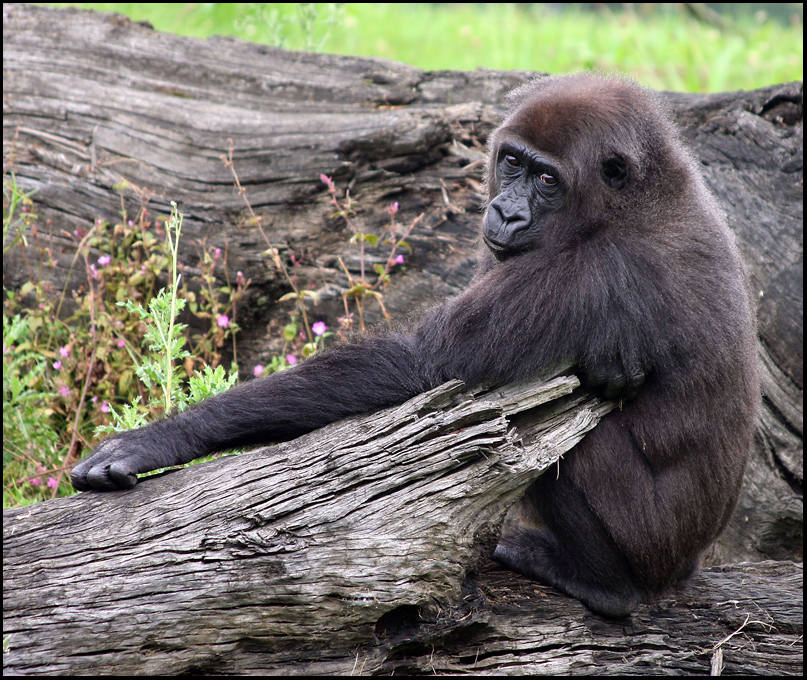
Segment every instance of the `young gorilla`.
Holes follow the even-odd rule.
[[[222,449],[289,439],[347,416],[391,406],[455,377],[469,384],[493,380],[502,385],[570,357],[586,383],[623,401],[561,461],[559,475],[543,475],[524,499],[541,519],[540,528],[524,528],[502,539],[493,557],[516,571],[558,587],[602,615],[621,616],[687,578],[697,566],[698,555],[725,527],[737,498],[752,437],[758,393],[755,359],[755,326],[740,259],[726,222],[654,94],[630,82],[586,74],[537,80],[510,95],[514,110],[490,139],[487,175],[489,199],[482,235],[489,250],[471,287],[441,306],[409,333],[377,336],[321,354],[292,369],[235,388],[171,418],[107,439],[71,473],[76,489],[125,490],[136,485],[136,473],[185,462]]]

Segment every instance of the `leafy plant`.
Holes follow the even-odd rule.
[[[25,247],[25,262],[29,264],[29,280],[18,290],[4,290],[4,503],[18,505],[73,491],[64,477],[84,448],[90,447],[95,431],[138,426],[172,407],[182,408],[235,382],[235,365],[227,375],[220,363],[225,341],[234,340],[238,327],[234,321],[237,303],[249,283],[240,278],[234,286],[214,286],[214,270],[224,259],[214,251],[201,266],[205,280],[199,300],[181,280],[176,243],[178,223],[150,217],[144,196],[138,214],[131,220],[124,206],[123,194],[137,189],[125,183],[117,187],[121,194],[121,220],[113,226],[99,220],[88,228],[60,234],[74,241],[75,253],[63,291],[53,288],[52,238],[39,230],[31,198],[20,190],[12,174],[4,175],[4,253],[15,247]],[[190,297],[198,318],[209,320],[210,330],[196,334],[176,320]],[[83,269],[86,280],[70,289],[70,279]],[[169,272],[170,287],[157,293],[158,283]],[[40,253],[38,261],[30,259],[31,251]],[[126,404],[118,416],[115,404]]]
[[[237,380],[237,363],[226,372],[221,364],[224,343],[231,341],[236,358],[237,305],[249,283],[239,271],[233,284],[217,285],[216,268],[226,264],[226,250],[201,244],[199,292],[195,294],[183,279],[178,247],[183,217],[174,206],[170,217],[153,219],[147,208],[148,196],[130,183],[121,182],[121,220],[113,225],[97,220],[91,227],[61,234],[74,241],[75,253],[63,291],[57,292],[51,282],[54,263],[51,238],[42,238],[30,195],[21,192],[12,175],[4,176],[4,252],[22,245],[39,253],[39,262],[29,270],[30,279],[18,291],[6,290],[4,305],[4,498],[6,505],[19,505],[73,492],[64,476],[97,434],[139,427],[163,413],[177,411],[232,386]],[[364,304],[368,298],[376,301],[389,322],[381,291],[392,282],[392,270],[403,263],[402,251],[412,252],[406,239],[423,215],[402,231],[396,223],[397,204],[390,205],[386,239],[359,228],[355,220],[355,203],[348,193],[340,200],[334,182],[323,175],[338,216],[343,218],[351,231],[350,242],[359,249],[361,273],[356,277],[342,264],[349,283],[343,294],[345,309],[340,335],[352,326],[351,302],[358,312],[360,330],[364,330]],[[292,290],[279,300],[296,302],[282,333],[284,349],[265,366],[255,366],[255,376],[283,370],[321,350],[332,333],[322,321],[310,323],[307,304],[318,304],[317,292],[300,287],[280,253],[267,238],[266,254],[284,276]],[[192,333],[188,325],[178,320],[187,310],[209,324],[207,333]],[[259,229],[261,219],[253,212],[232,165],[232,149],[224,159]],[[368,249],[387,248],[386,262],[367,267],[365,261]],[[130,219],[123,196],[131,190],[142,200],[137,215]],[[70,278],[82,268],[86,280],[70,289]],[[291,252],[291,268],[300,264]]]
[[[376,275],[375,281],[369,282],[365,262],[365,245],[376,247],[382,242],[376,234],[366,233],[358,228],[352,219],[355,214],[355,204],[347,190],[344,201],[339,199],[334,181],[324,174],[319,177],[326,185],[336,210],[333,216],[343,218],[352,233],[350,243],[360,247],[360,278],[353,277],[341,259],[340,264],[348,278],[349,288],[342,294],[345,307],[345,320],[351,320],[352,316],[349,310],[348,300],[353,299],[359,318],[359,330],[365,332],[364,311],[364,303],[367,298],[374,299],[379,305],[389,326],[391,318],[383,304],[383,296],[380,290],[390,284],[390,271],[398,264],[403,264],[403,255],[397,252],[402,248],[411,253],[411,248],[405,239],[423,218],[423,213],[412,221],[399,237],[395,217],[400,207],[396,201],[387,208],[391,220],[387,226],[391,236],[382,243],[391,247],[384,265],[378,263],[373,266],[373,270]]]
[[[190,375],[186,387],[180,368],[183,362],[193,355],[185,348],[187,324],[177,323],[177,316],[185,308],[186,300],[178,297],[180,276],[177,271],[179,241],[183,217],[172,201],[173,209],[166,226],[166,244],[171,256],[171,280],[168,287],[160,290],[149,302],[148,309],[129,300],[116,303],[128,311],[132,317],[140,319],[145,329],[143,344],[147,349],[142,358],[136,361],[135,373],[151,396],[145,405],[140,405],[140,395],[132,403],[124,404],[120,415],[111,409],[113,424],[99,428],[99,434],[136,428],[147,424],[149,415],[161,405],[163,412],[183,411],[190,405],[233,386],[237,380],[237,371],[233,369],[228,377],[221,366],[213,367],[207,364],[202,371]]]

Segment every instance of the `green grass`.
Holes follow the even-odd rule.
[[[137,20],[147,19],[159,30],[190,36],[230,35],[260,43],[343,54],[390,58],[428,70],[447,69],[470,70],[480,67],[566,73],[586,68],[633,74],[642,84],[661,89],[708,92],[756,88],[771,84],[803,79],[803,42],[801,18],[784,25],[753,14],[729,19],[730,26],[722,30],[695,20],[671,7],[642,17],[636,14],[568,11],[558,12],[539,4],[409,3],[347,3],[338,5],[318,3],[70,3],[76,6],[123,13]]]

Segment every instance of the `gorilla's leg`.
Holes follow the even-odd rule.
[[[592,611],[610,617],[627,616],[641,600],[629,565],[597,517],[591,512],[582,494],[563,477],[556,479],[548,472],[527,491],[527,501],[533,503],[546,525],[543,529],[522,528],[501,539],[493,555],[495,560],[528,577],[551,585],[580,600]],[[559,542],[556,536],[563,536],[563,541]],[[551,476],[550,483],[544,480]]]

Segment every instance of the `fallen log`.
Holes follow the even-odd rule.
[[[386,411],[337,423],[290,442],[143,480],[130,493],[86,493],[8,512],[4,516],[4,630],[11,644],[5,667],[27,673],[145,672],[159,674],[187,672],[216,649],[221,658],[238,658],[241,646],[257,639],[278,651],[304,647],[330,654],[373,643],[378,624],[395,611],[448,609],[460,605],[466,577],[493,550],[504,514],[534,479],[580,439],[613,405],[570,393],[580,384],[574,376],[562,376],[548,382],[531,382],[475,396],[457,380]]]
[[[685,591],[639,610],[627,620],[611,621],[591,614],[576,601],[488,563],[505,512],[541,472],[547,470],[614,406],[578,392],[576,377],[561,376],[548,381],[530,381],[491,392],[471,392],[457,380],[388,410],[339,422],[295,440],[144,479],[131,491],[83,494],[4,512],[4,671],[16,674],[187,674],[284,673],[317,674],[447,672],[480,673],[660,673],[705,672],[713,662],[739,673],[801,673],[801,568],[791,563],[727,566],[699,574]]]

